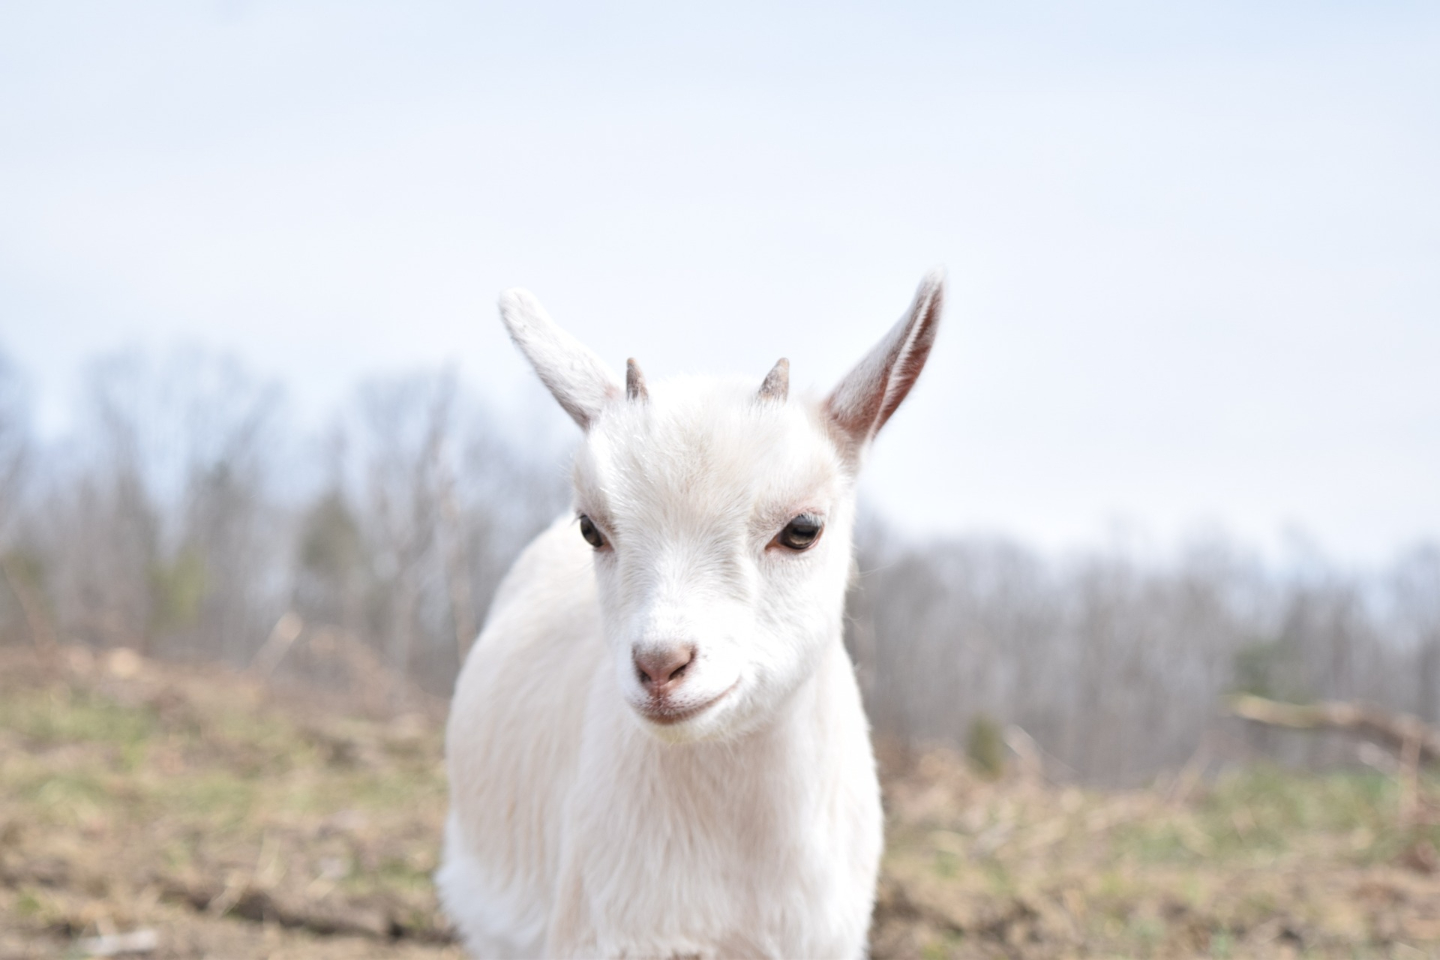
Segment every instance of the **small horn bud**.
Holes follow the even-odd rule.
[[[628,400],[648,401],[648,394],[643,375],[634,358],[628,358],[626,365],[626,394]]]
[[[788,397],[789,373],[789,361],[785,358],[781,358],[765,377],[758,393],[757,399],[785,402]]]

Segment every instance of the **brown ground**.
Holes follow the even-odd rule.
[[[42,662],[27,652],[0,649],[0,959],[88,956],[137,931],[154,941],[144,956],[159,958],[458,958],[430,887],[445,804],[438,705],[423,704],[397,718],[364,718],[331,703],[305,702],[227,671],[164,666],[121,651],[99,657],[74,649]],[[1056,787],[1016,773],[994,783],[975,777],[952,755],[934,753],[892,763],[886,786],[890,844],[873,938],[876,957],[1440,957],[1440,830],[1434,781],[1403,802],[1394,780],[1377,774],[1290,775],[1267,769],[1232,772],[1211,785],[1178,782],[1148,790],[1103,793]]]

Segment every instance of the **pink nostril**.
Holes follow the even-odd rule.
[[[682,681],[686,670],[694,658],[694,646],[683,646],[654,648],[632,653],[639,681],[652,694],[660,695],[668,692]]]

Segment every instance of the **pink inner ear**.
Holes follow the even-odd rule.
[[[937,276],[923,283],[909,312],[838,385],[825,402],[825,412],[851,446],[862,446],[885,424],[913,387],[933,345],[943,299],[943,288]]]
[[[934,342],[943,295],[942,290],[937,290],[929,302],[905,349],[901,353],[898,364],[892,369],[880,414],[872,429],[872,433],[881,429],[911,390],[926,362]]]

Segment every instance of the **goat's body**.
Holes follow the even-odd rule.
[[[836,628],[815,669],[764,726],[728,738],[671,744],[646,731],[622,697],[607,660],[591,553],[567,516],[529,546],[501,587],[488,622],[459,677],[450,721],[449,766],[453,803],[439,883],[441,896],[472,952],[478,957],[858,957],[863,955],[882,840],[878,781],[854,673]]]
[[[940,278],[922,283],[911,309],[823,401],[789,397],[787,360],[780,360],[762,382],[693,377],[647,383],[636,362],[627,361],[624,388],[595,355],[552,322],[532,296],[517,290],[503,295],[500,310],[512,337],[585,437],[574,461],[575,520],[561,519],[529,546],[501,586],[488,621],[459,677],[446,739],[452,803],[438,884],[448,912],[476,957],[857,958],[864,956],[882,842],[879,786],[854,671],[842,644],[844,594],[851,566],[856,474],[869,442],[909,391],[931,347],[940,304]]]

